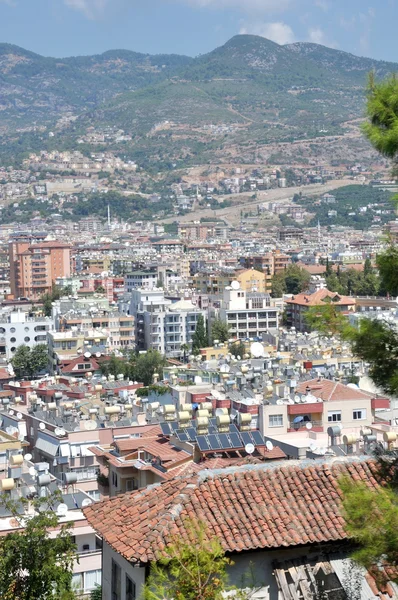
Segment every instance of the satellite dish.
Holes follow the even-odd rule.
[[[97,428],[97,424],[96,421],[92,420],[89,420],[84,422],[84,428],[87,430],[93,430]]]
[[[16,415],[19,420],[21,420],[23,417],[22,413],[18,412],[17,415]]]
[[[41,422],[40,424],[39,422],[39,427],[42,431],[43,430],[46,428],[45,424]]]
[[[221,373],[229,373],[230,371],[230,366],[226,364],[222,364],[219,369]]]
[[[55,435],[58,437],[62,437],[62,436],[66,435],[66,431],[62,428],[57,427],[54,431]]]
[[[12,417],[14,414],[14,410],[11,409],[10,411],[9,409],[9,413]]]
[[[254,453],[255,449],[255,446],[251,443],[249,443],[245,445],[245,452],[250,455]]]
[[[301,400],[300,396],[296,394],[294,397],[294,402],[297,404],[301,402]]]
[[[31,461],[32,459],[32,454],[28,453],[24,455],[24,460],[27,461]]]
[[[6,429],[6,433],[12,436],[14,433],[18,432],[18,429],[12,426],[7,426]]]
[[[91,353],[89,352],[85,352],[84,354],[84,358],[89,359],[91,357]]]
[[[311,422],[307,422],[305,426],[307,430],[311,430],[313,426]]]
[[[256,358],[259,358],[264,356],[264,349],[263,345],[259,342],[255,342],[251,344],[250,349],[251,355]]]
[[[274,447],[272,442],[271,441],[267,441],[266,443],[266,447],[268,451],[274,450],[273,449]]]
[[[201,384],[202,382],[202,377],[197,375],[197,376],[194,377],[194,383],[197,384]]]
[[[31,466],[33,467],[30,467],[28,471],[31,476],[34,477],[36,476],[36,471],[35,467]]]
[[[100,358],[101,357],[101,353],[99,352],[98,352],[94,355],[98,358]]]
[[[231,282],[231,288],[234,290],[238,290],[240,289],[240,285],[239,281],[235,280]]]
[[[277,405],[283,405],[284,403],[282,399],[277,399],[276,402]]]
[[[94,502],[91,499],[87,498],[83,500],[81,506],[83,507],[81,508],[89,506]]]
[[[66,515],[68,511],[68,507],[66,504],[62,503],[58,505],[57,510],[57,514],[60,516],[66,516]]]
[[[309,448],[313,453],[317,448],[316,444],[312,442],[309,446]]]

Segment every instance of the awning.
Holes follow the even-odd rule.
[[[64,443],[60,445],[60,453],[62,457],[70,457],[70,446],[68,443]]]
[[[299,417],[295,417],[293,421],[293,423],[299,423],[303,421],[304,419],[304,417],[302,416],[297,416]]]
[[[39,451],[53,458],[57,455],[60,442],[56,439],[42,432],[39,432],[35,445],[35,448]]]

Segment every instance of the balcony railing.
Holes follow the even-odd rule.
[[[311,422],[312,428],[313,429],[318,429],[319,431],[319,428],[323,429],[323,425],[322,421],[316,420],[307,421],[303,421],[296,423],[295,424],[292,419],[292,421],[290,421],[288,425],[288,429],[291,431],[302,431],[307,430],[307,424]]]

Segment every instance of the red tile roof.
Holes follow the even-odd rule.
[[[130,561],[146,563],[158,558],[176,533],[187,538],[186,519],[195,519],[204,523],[211,535],[218,537],[225,551],[229,552],[293,546],[303,544],[337,541],[346,538],[341,510],[341,492],[338,485],[338,476],[347,474],[355,480],[361,480],[371,487],[377,486],[375,462],[369,461],[348,461],[343,463],[326,464],[314,463],[309,465],[273,463],[212,471],[205,471],[186,477],[176,478],[161,484],[94,504],[83,510],[88,521],[113,549]]]
[[[355,306],[356,302],[354,298],[344,296],[328,290],[324,288],[317,291],[311,294],[307,293],[298,294],[285,302],[288,304],[292,304],[306,306],[317,306],[325,304],[325,299],[329,299],[326,302],[332,301],[332,305],[345,306]]]
[[[312,395],[325,401],[358,400],[370,399],[374,397],[375,395],[369,392],[359,389],[352,388],[339,382],[334,381],[327,379],[315,379],[302,382],[297,386],[297,392],[301,393],[305,393],[308,386]]]

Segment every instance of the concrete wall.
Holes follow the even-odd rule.
[[[140,598],[145,580],[145,568],[141,567],[135,567],[112,549],[108,544],[104,542],[103,551],[103,559],[102,563],[103,567],[102,574],[102,600],[111,600],[112,596],[112,576],[112,559],[121,567],[121,599],[125,599],[126,587],[126,576],[127,574],[136,586],[136,596],[137,600]]]

